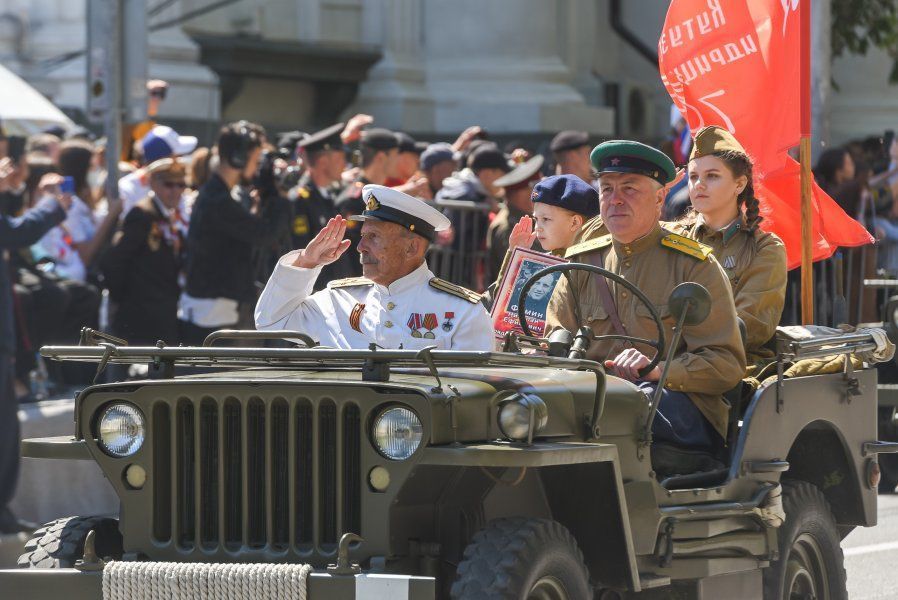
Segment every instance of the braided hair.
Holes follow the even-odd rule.
[[[763,218],[760,216],[759,203],[754,191],[753,182],[753,166],[751,160],[746,154],[732,150],[712,153],[724,162],[733,174],[734,178],[745,176],[747,180],[746,186],[737,197],[737,205],[740,211],[744,213],[746,224],[749,231],[754,231]]]

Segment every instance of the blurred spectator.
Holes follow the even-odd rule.
[[[124,162],[133,161],[137,159],[135,151],[135,144],[145,137],[156,124],[155,117],[158,113],[161,104],[167,96],[169,84],[162,80],[155,79],[147,82],[146,86],[147,92],[147,119],[138,123],[123,128],[120,160]],[[145,160],[145,165],[153,160]]]
[[[14,494],[18,474],[19,456],[19,426],[16,397],[13,385],[14,377],[13,364],[15,348],[14,308],[6,257],[0,254],[0,533],[5,534],[17,533],[28,529],[28,524],[21,523],[12,513],[8,506]],[[52,227],[64,221],[66,209],[70,206],[70,198],[59,194],[43,199],[37,206],[17,218],[0,215],[0,246],[4,251],[13,250],[33,243]],[[8,158],[0,159],[0,195],[23,195],[26,168],[24,155],[17,164]]]
[[[442,189],[444,180],[452,175],[457,168],[457,164],[454,158],[454,152],[451,145],[447,143],[435,143],[428,146],[420,156],[420,169],[427,179],[431,194],[431,197],[436,197],[439,191]]]
[[[556,175],[570,174],[575,175],[584,181],[593,185],[595,178],[589,156],[592,148],[588,134],[582,131],[569,130],[558,133],[552,140],[550,144],[550,150],[556,164],[555,171]]]
[[[166,126],[154,126],[140,141],[143,165],[148,165],[163,158],[176,157],[193,152],[197,145],[197,138],[193,136],[181,136],[171,128]],[[119,182],[119,194],[123,201],[123,217],[139,201],[146,197],[149,193],[148,180],[145,167],[138,170],[121,178]],[[183,204],[179,209],[183,217],[185,212]]]
[[[165,158],[152,163],[146,170],[149,180],[150,194],[137,203],[125,218],[122,227],[103,259],[101,266],[111,298],[116,304],[112,325],[114,333],[133,344],[154,345],[159,339],[176,346],[179,338],[177,317],[180,288],[178,280],[182,261],[183,235],[175,217],[186,183],[186,168],[175,159]]]
[[[361,169],[359,174],[339,196],[336,202],[336,209],[345,218],[362,213],[365,209],[362,199],[362,190],[365,185],[373,183],[382,185],[391,177],[395,177],[399,143],[395,134],[391,131],[379,128],[367,129],[361,133],[359,150],[361,159]],[[361,276],[360,256],[357,250],[357,244],[359,240],[360,224],[355,221],[347,221],[346,237],[351,240],[351,247],[334,264],[335,276],[342,277]]]
[[[199,190],[208,181],[211,171],[210,164],[212,156],[211,150],[206,147],[199,147],[191,154],[190,164],[187,175],[187,186],[193,190]]]
[[[387,187],[395,187],[406,183],[418,171],[419,158],[422,151],[417,144],[416,140],[406,133],[402,132],[395,133],[398,144],[398,152],[395,165],[394,174],[387,179],[384,183]]]
[[[201,189],[194,205],[189,228],[186,265],[186,288],[179,301],[179,315],[182,341],[191,344],[201,343],[212,330],[238,325],[240,302],[254,302],[256,297],[252,270],[253,248],[270,244],[278,235],[277,221],[287,219],[287,215],[278,212],[279,205],[267,202],[259,196],[249,209],[235,198],[233,191],[236,186],[248,187],[257,171],[265,137],[264,130],[258,125],[240,120],[221,128],[217,143],[219,163],[207,182]]]
[[[533,188],[542,177],[540,170],[544,161],[542,155],[537,155],[497,180],[493,184],[504,189],[505,200],[501,208],[489,226],[486,242],[488,257],[487,281],[493,281],[497,279],[509,245],[509,236],[522,217],[532,214],[533,210],[531,195]],[[533,250],[543,251],[538,242],[534,242]]]
[[[63,141],[58,136],[47,133],[42,133],[29,137],[26,149],[26,153],[42,153],[48,156],[55,164],[58,160],[59,156],[60,145]]]
[[[467,200],[473,202],[488,202],[498,208],[499,187],[494,184],[496,180],[510,171],[511,167],[507,158],[495,144],[484,142],[468,157],[467,167],[444,180],[442,188],[437,195],[437,199],[456,200]]]
[[[831,148],[821,154],[813,171],[818,185],[838,203],[846,213],[856,218],[859,218],[859,200],[860,196],[857,192],[858,184],[855,180],[855,163],[850,153],[845,148]]]

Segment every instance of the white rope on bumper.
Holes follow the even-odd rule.
[[[307,578],[312,569],[310,565],[281,564],[172,563],[168,562],[132,562],[110,561],[103,570],[103,600],[226,600],[307,600]]]

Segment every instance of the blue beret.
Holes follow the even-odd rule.
[[[599,196],[597,190],[575,175],[566,174],[551,176],[543,179],[536,184],[531,195],[531,200],[535,203],[539,202],[560,207],[582,215],[587,219],[599,214]]]

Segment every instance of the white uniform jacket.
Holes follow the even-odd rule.
[[[307,334],[323,346],[347,349],[367,349],[372,342],[386,349],[420,349],[432,345],[441,350],[489,351],[493,349],[493,328],[488,313],[479,301],[479,295],[436,278],[425,263],[411,273],[387,286],[378,285],[365,278],[354,278],[334,281],[325,289],[312,294],[313,286],[322,268],[308,269],[291,266],[296,256],[296,251],[281,257],[255,308],[255,323],[258,330],[296,330]]]

